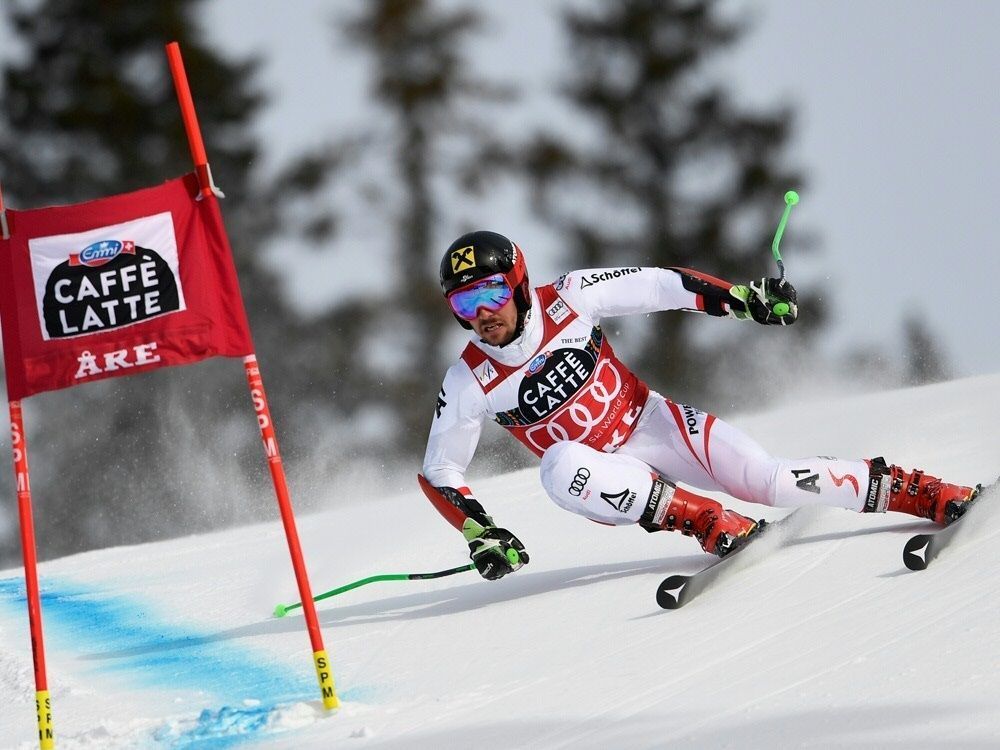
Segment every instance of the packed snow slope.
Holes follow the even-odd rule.
[[[500,523],[515,531],[531,553],[530,565],[498,582],[481,581],[473,571],[437,580],[374,583],[320,603],[320,617],[343,707],[330,715],[322,711],[302,618],[270,616],[275,604],[296,599],[284,539],[278,522],[137,547],[105,549],[41,565],[44,617],[57,748],[423,748],[906,747],[996,747],[1000,740],[1000,498],[990,492],[963,523],[962,540],[920,573],[902,567],[901,549],[909,535],[932,529],[930,522],[895,514],[876,516],[822,508],[801,512],[780,544],[743,562],[738,573],[676,612],[657,609],[653,592],[665,574],[693,571],[709,561],[693,540],[674,534],[599,526],[560,510],[544,497],[534,470],[476,482],[479,497]],[[1000,472],[1000,374],[915,389],[802,404],[737,422],[778,455],[880,456],[965,483],[992,481]],[[300,518],[300,529],[316,592],[374,574],[444,569],[466,562],[466,546],[415,489],[395,497],[364,497],[338,510]],[[37,748],[29,641],[20,569],[0,573],[0,746]],[[741,511],[775,520],[788,511],[728,501]]]

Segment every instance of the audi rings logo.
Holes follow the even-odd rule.
[[[601,430],[606,419],[614,416],[623,404],[622,393],[623,380],[621,374],[610,360],[602,360],[597,366],[593,379],[559,414],[529,428],[525,434],[530,443],[544,451],[549,445],[559,441],[582,442],[596,430]]]
[[[590,471],[585,467],[580,467],[577,470],[575,475],[572,480],[568,490],[569,494],[573,496],[579,497],[582,493],[591,475]]]

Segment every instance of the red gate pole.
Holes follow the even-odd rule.
[[[214,184],[194,106],[178,43],[172,42],[166,45],[168,62],[181,110],[182,117],[202,195],[206,196],[214,194],[220,197],[225,197]]]
[[[290,552],[303,611],[312,647],[315,665],[325,707],[329,709],[336,708],[339,704],[335,691],[333,675],[325,649],[298,536],[285,474],[267,398],[256,357],[253,353],[243,359],[250,392],[256,414]]]
[[[255,409],[290,554],[312,648],[315,667],[325,709],[334,709],[339,706],[328,656],[325,650],[297,531],[284,469],[266,395],[255,354],[244,357],[244,362],[248,385]],[[178,43],[172,42],[165,46],[181,109],[184,123],[199,181],[202,196],[221,195],[213,182]]]
[[[19,401],[10,401],[9,406],[14,469],[16,485],[23,559],[36,691],[36,708],[40,750],[50,750],[55,747],[50,700],[47,681],[39,584],[38,580],[36,546],[32,511],[28,459],[22,408]]]

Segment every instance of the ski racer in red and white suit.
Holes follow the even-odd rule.
[[[771,506],[825,505],[856,510],[907,509],[891,504],[892,472],[883,462],[815,457],[793,460],[773,457],[750,437],[715,416],[655,393],[618,359],[600,324],[603,318],[676,309],[787,325],[797,317],[796,291],[784,281],[762,279],[759,285],[739,286],[686,269],[629,267],[573,271],[553,283],[529,290],[522,252],[502,235],[477,231],[456,240],[442,262],[442,286],[470,307],[455,314],[462,324],[477,330],[458,361],[447,371],[437,402],[423,464],[422,488],[441,513],[464,533],[481,574],[494,579],[523,566],[528,556],[514,534],[496,527],[469,490],[464,475],[476,449],[484,421],[491,417],[541,458],[541,482],[550,498],[561,507],[605,524],[639,524],[650,531],[673,528],[697,537],[707,551],[723,555],[742,537],[757,530],[756,522],[675,485],[680,483]],[[521,299],[488,298],[485,279],[521,291]],[[488,343],[505,312],[517,321],[507,341]],[[968,499],[970,488],[955,488],[948,499]],[[504,242],[515,262],[505,270]]]

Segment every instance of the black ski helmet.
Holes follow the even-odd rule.
[[[443,294],[447,297],[449,293],[478,279],[502,273],[513,292],[513,298],[520,317],[530,308],[531,302],[529,282],[523,253],[517,245],[501,234],[479,230],[462,235],[449,246],[440,263],[439,280]],[[464,327],[471,330],[472,324],[456,315],[456,319]]]

